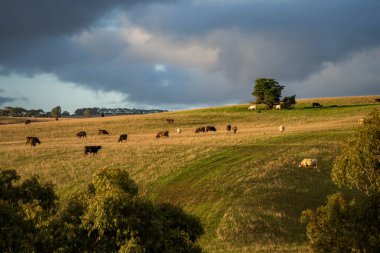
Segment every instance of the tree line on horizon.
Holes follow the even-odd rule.
[[[97,107],[81,108],[76,109],[72,115],[67,111],[62,111],[61,107],[57,106],[51,109],[51,111],[45,111],[41,109],[25,109],[21,107],[13,107],[7,106],[2,109],[0,107],[0,116],[25,117],[43,117],[47,118],[72,117],[85,117],[100,116],[109,115],[132,114],[144,114],[165,112],[169,110],[151,109],[147,109],[125,108],[101,108]]]

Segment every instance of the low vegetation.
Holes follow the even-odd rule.
[[[73,195],[85,191],[95,172],[105,168],[113,168],[128,172],[139,188],[139,197],[157,204],[168,203],[180,207],[185,211],[200,218],[205,231],[199,242],[202,248],[209,252],[283,252],[310,251],[305,225],[300,220],[302,211],[308,209],[314,210],[325,203],[327,196],[337,192],[338,188],[331,179],[331,171],[335,158],[341,154],[342,146],[358,125],[356,121],[380,106],[374,102],[374,97],[340,98],[298,100],[294,110],[266,110],[264,104],[255,111],[247,110],[249,104],[198,109],[147,115],[137,115],[82,119],[63,119],[55,121],[24,123],[0,126],[0,157],[3,168],[14,169],[25,179],[37,174],[42,180],[52,182],[62,205],[69,202]],[[303,158],[317,158],[319,171],[297,168]],[[96,155],[83,156],[83,146],[101,145],[102,149]],[[25,136],[37,136],[42,144],[35,147],[25,145]],[[216,126],[217,132],[194,134],[195,129],[207,125]],[[156,138],[157,132],[169,130],[169,138]],[[226,130],[226,125],[239,126],[236,135]],[[87,138],[77,138],[75,134],[82,130],[87,132]],[[129,134],[126,142],[118,142],[119,134]],[[98,135],[98,129],[106,129],[111,135]],[[323,107],[312,108],[312,102],[319,102]],[[278,128],[282,123],[286,128],[282,134]],[[176,120],[171,125],[166,122],[168,118]],[[175,133],[179,126],[182,130],[181,134]]]
[[[196,241],[205,232],[198,218],[184,213],[181,209],[170,204],[161,204],[155,205],[149,201],[137,197],[138,187],[129,177],[128,172],[118,169],[107,169],[97,171],[88,190],[69,199],[66,205],[59,209],[57,199],[51,184],[42,184],[37,176],[26,180],[22,183],[18,184],[19,177],[15,170],[0,170],[0,228],[0,252],[137,252],[179,252],[200,253],[201,249]]]
[[[365,124],[361,125],[355,132],[343,149],[342,154],[335,160],[332,172],[332,180],[341,188],[347,187],[356,192],[356,196],[352,198],[341,192],[328,196],[327,204],[318,208],[316,213],[309,209],[303,213],[302,218],[307,222],[307,234],[313,249],[318,252],[380,252],[380,218],[379,214],[380,200],[380,115],[379,111],[373,111],[368,118],[364,119]]]

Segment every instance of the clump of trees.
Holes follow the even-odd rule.
[[[271,108],[275,105],[280,104],[285,108],[292,108],[292,106],[296,104],[295,95],[289,97],[285,97],[282,101],[280,100],[282,91],[286,86],[281,85],[274,79],[263,78],[259,78],[255,80],[254,89],[252,95],[256,97],[256,104],[265,104],[269,107],[267,108]]]
[[[304,211],[302,215],[302,220],[307,222],[307,235],[313,249],[318,252],[380,252],[380,136],[380,117],[379,112],[375,110],[367,117],[365,125],[359,127],[343,149],[342,154],[338,157],[334,163],[332,171],[332,177],[333,181],[338,187],[349,189],[355,191],[354,197],[350,198],[342,192],[328,196],[326,205],[319,207],[316,211],[308,210]]]
[[[101,169],[95,174],[87,192],[72,196],[64,206],[59,207],[57,197],[50,183],[43,183],[37,176],[20,183],[20,178],[14,170],[0,170],[0,252],[189,252],[203,252],[196,240],[204,233],[203,226],[197,217],[185,213],[181,208],[168,204],[155,204],[138,196],[138,187],[125,171],[118,169]]]
[[[51,113],[51,117],[55,118],[59,118],[61,115],[61,107],[59,106],[55,106],[57,107],[52,108]]]

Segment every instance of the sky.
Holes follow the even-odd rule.
[[[147,109],[155,108],[172,110],[240,103],[247,103],[253,100],[252,93],[254,82],[257,78],[273,78],[285,87],[283,95],[295,95],[300,98],[370,95],[380,95],[380,0],[158,0],[68,0],[64,1],[28,0],[1,0],[0,5],[0,106],[19,106],[29,109],[41,109],[48,111],[58,105],[64,110],[71,112],[78,108],[91,107],[123,107]]]

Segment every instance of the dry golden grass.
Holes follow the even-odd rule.
[[[24,119],[18,124],[0,125],[0,159],[2,168],[16,169],[23,178],[35,174],[54,183],[63,202],[71,194],[85,189],[97,169],[105,167],[125,168],[139,185],[140,194],[158,202],[171,202],[200,217],[206,228],[206,234],[201,240],[203,247],[210,252],[308,252],[308,248],[303,226],[299,221],[300,212],[307,208],[314,208],[323,203],[327,195],[336,190],[330,179],[330,169],[341,145],[357,124],[357,119],[365,116],[374,108],[380,109],[380,105],[369,102],[375,97],[356,97],[352,98],[326,98],[298,101],[299,109],[284,111],[247,111],[247,105],[240,105],[146,115],[136,115],[94,118],[52,120],[24,125]],[[307,157],[318,158],[321,172],[300,170],[297,165],[301,159]],[[97,156],[83,156],[84,145],[103,145]],[[195,127],[207,125],[217,126],[218,132],[194,134]],[[38,136],[43,144],[33,147],[25,145],[25,136]],[[328,105],[337,104],[339,107],[309,108],[310,101]],[[157,131],[170,130],[170,138],[156,139]],[[238,125],[237,135],[226,131],[226,124]],[[117,143],[119,134],[128,133],[128,142]],[[82,130],[87,132],[87,139],[78,139],[75,134]],[[98,129],[105,129],[110,132],[110,136],[101,136],[97,134]],[[284,124],[286,128],[284,134],[278,131],[279,124]],[[165,118],[174,118],[174,124],[167,124]],[[180,135],[174,131],[179,127],[184,131]]]

